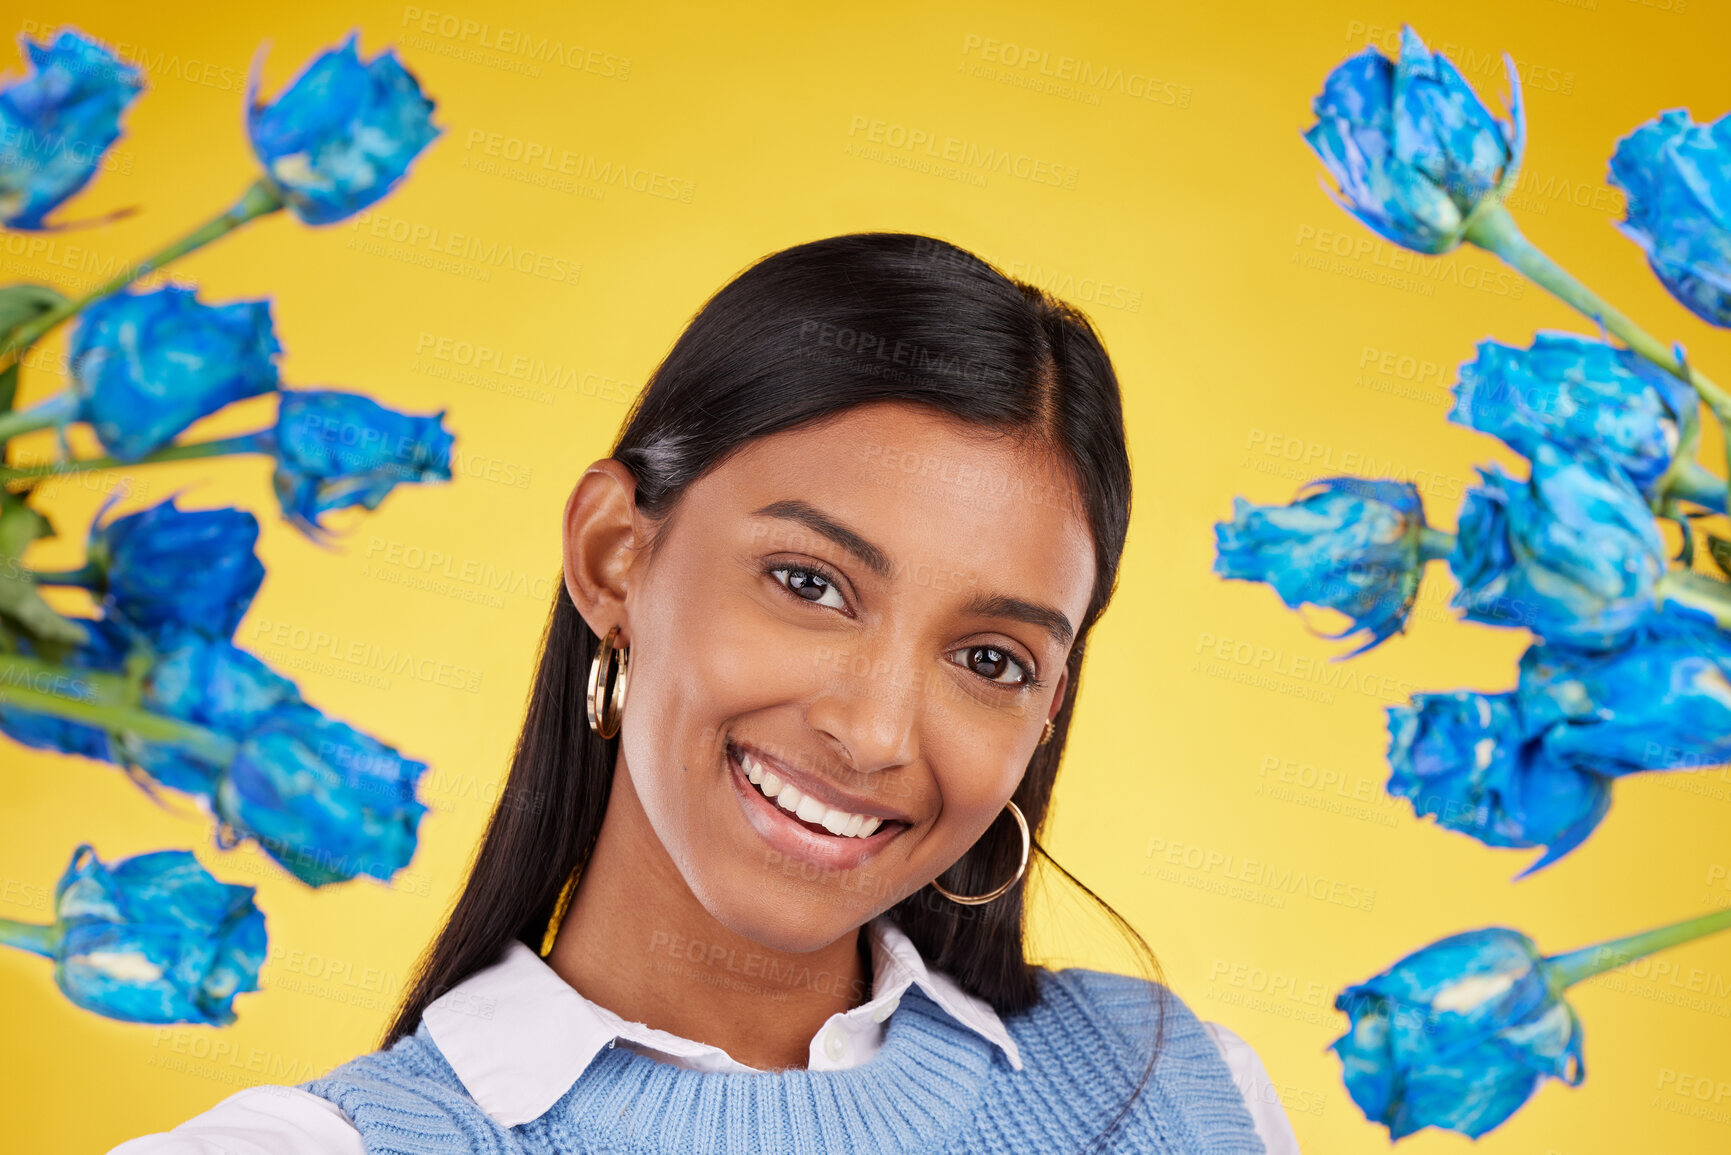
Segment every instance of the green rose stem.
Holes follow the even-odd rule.
[[[1454,551],[1456,544],[1456,535],[1427,526],[1421,529],[1419,544],[1419,553],[1423,562],[1447,559]]]
[[[103,576],[103,570],[94,563],[89,563],[76,569],[64,571],[28,571],[28,578],[38,586],[56,586],[94,589]]]
[[[280,210],[285,203],[278,188],[267,178],[262,177],[248,189],[234,206],[155,254],[125,268],[113,279],[82,297],[56,306],[16,329],[0,350],[0,370],[15,364],[21,354],[50,331],[94,302],[123,289],[135,281],[227,234],[257,217]]]
[[[1655,590],[1659,597],[1707,614],[1715,619],[1720,626],[1731,630],[1731,585],[1713,578],[1686,570],[1671,570],[1664,574],[1656,584]]]
[[[1545,960],[1545,969],[1553,990],[1558,992],[1581,981],[1623,966],[1649,954],[1731,928],[1731,909],[1711,913],[1677,923],[1557,955]]]
[[[134,461],[124,462],[109,456],[46,463],[42,465],[17,467],[0,467],[0,483],[56,476],[63,474],[122,467],[129,468],[148,464],[187,460],[232,454],[266,451],[260,441],[261,436],[272,431],[266,430],[253,433],[201,442],[184,443],[167,447]],[[7,415],[0,415],[0,439],[4,438],[4,429]]]
[[[1693,524],[1677,499],[1669,495],[1661,495],[1658,499],[1651,503],[1657,516],[1671,519],[1678,527],[1682,540],[1679,554],[1674,558],[1684,569],[1692,569],[1696,553],[1696,542]]]
[[[81,402],[77,390],[69,389],[41,404],[24,411],[12,410],[0,414],[0,446],[12,437],[76,419]]]
[[[0,704],[6,705],[152,741],[174,744],[215,765],[226,765],[234,756],[236,743],[225,735],[136,707],[134,686],[126,675],[73,670],[44,661],[10,654],[0,654]],[[68,686],[76,691],[71,694],[54,692],[49,686]]]
[[[54,956],[59,937],[59,928],[55,925],[41,925],[0,918],[0,943],[50,958]]]
[[[1698,461],[1688,459],[1681,462],[1664,483],[1663,487],[1666,494],[1691,502],[1717,512],[1724,513],[1727,509],[1727,482],[1700,465]]]
[[[1505,204],[1489,197],[1476,208],[1464,231],[1464,239],[1492,253],[1594,321],[1606,331],[1624,342],[1632,351],[1690,384],[1728,431],[1727,448],[1731,454],[1731,395],[1633,322],[1630,318],[1604,301],[1525,238]]]
[[[14,361],[0,371],[0,410],[10,410],[14,402],[19,374],[19,364]]]

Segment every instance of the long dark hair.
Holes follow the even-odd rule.
[[[1118,382],[1102,342],[1081,312],[947,242],[912,234],[864,233],[819,240],[775,253],[741,273],[699,310],[637,398],[611,453],[635,478],[637,507],[653,524],[668,516],[688,486],[745,444],[876,401],[926,405],[974,427],[1044,448],[1069,466],[1076,492],[1048,499],[1073,502],[1091,527],[1097,577],[1067,663],[1069,689],[1048,742],[1038,746],[1013,797],[1039,841],[1075,705],[1087,637],[1114,590],[1130,514],[1131,482]],[[589,666],[600,645],[559,581],[525,718],[506,783],[452,914],[424,959],[384,1040],[385,1046],[414,1031],[429,1002],[494,961],[512,938],[538,949],[565,882],[591,855],[607,809],[619,738],[604,740],[590,730],[582,703]],[[1025,884],[980,908],[955,905],[924,887],[888,912],[930,964],[1007,1016],[1038,1001],[1036,968],[1024,956]],[[988,892],[1017,869],[1021,838],[1004,816],[942,878],[947,889],[963,894]],[[1160,972],[1150,949],[1117,913],[1040,850],[1037,854],[1095,902],[1138,945],[1149,970]],[[1160,1051],[1159,1030],[1138,1093]]]

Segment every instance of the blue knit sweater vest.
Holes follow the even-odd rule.
[[[474,1104],[423,1025],[387,1050],[364,1055],[302,1086],[341,1107],[361,1133],[368,1153],[428,1155],[447,1152],[558,1155],[764,1155],[768,1154],[909,1155],[913,1153],[1047,1155],[1088,1150],[1125,1101],[1145,1066],[1159,1018],[1150,983],[1130,977],[1073,969],[1040,973],[1041,1003],[1004,1021],[1020,1047],[1025,1069],[1016,1072],[998,1049],[948,1016],[915,987],[905,993],[878,1054],[860,1067],[826,1072],[702,1073],[656,1061],[623,1046],[603,1050],[556,1105],[536,1120],[507,1129]],[[1168,993],[1160,1059],[1142,1092],[1109,1141],[1106,1150],[1164,1155],[1266,1155],[1242,1097],[1213,1041],[1184,1003]]]

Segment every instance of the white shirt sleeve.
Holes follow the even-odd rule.
[[[124,1142],[110,1151],[108,1155],[364,1155],[364,1140],[338,1106],[299,1088],[271,1085],[246,1088],[168,1132],[144,1136]]]
[[[1245,1101],[1258,1135],[1261,1139],[1268,1155],[1300,1155],[1297,1139],[1281,1103],[1279,1095],[1254,1049],[1233,1031],[1217,1023],[1204,1021],[1203,1025],[1222,1054]]]

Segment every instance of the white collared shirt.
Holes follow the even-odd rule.
[[[469,977],[428,1005],[423,1017],[434,1042],[475,1103],[500,1126],[516,1126],[538,1118],[558,1102],[604,1048],[623,1044],[657,1060],[704,1072],[752,1072],[720,1048],[625,1020],[581,995],[524,944],[513,941],[498,963]],[[361,1136],[336,1104],[294,1087],[260,1086],[243,1090],[169,1132],[133,1139],[113,1149],[108,1155],[365,1155]],[[930,971],[911,940],[885,917],[867,925],[873,960],[873,997],[865,1005],[831,1015],[810,1042],[808,1070],[844,1070],[868,1062],[882,1046],[888,1020],[909,987],[917,987],[944,1012],[1000,1049],[1015,1070],[1023,1065],[1017,1045],[994,1010],[941,972]],[[1215,1023],[1203,1023],[1225,1059],[1269,1155],[1298,1155],[1297,1141],[1259,1057],[1242,1038]]]

